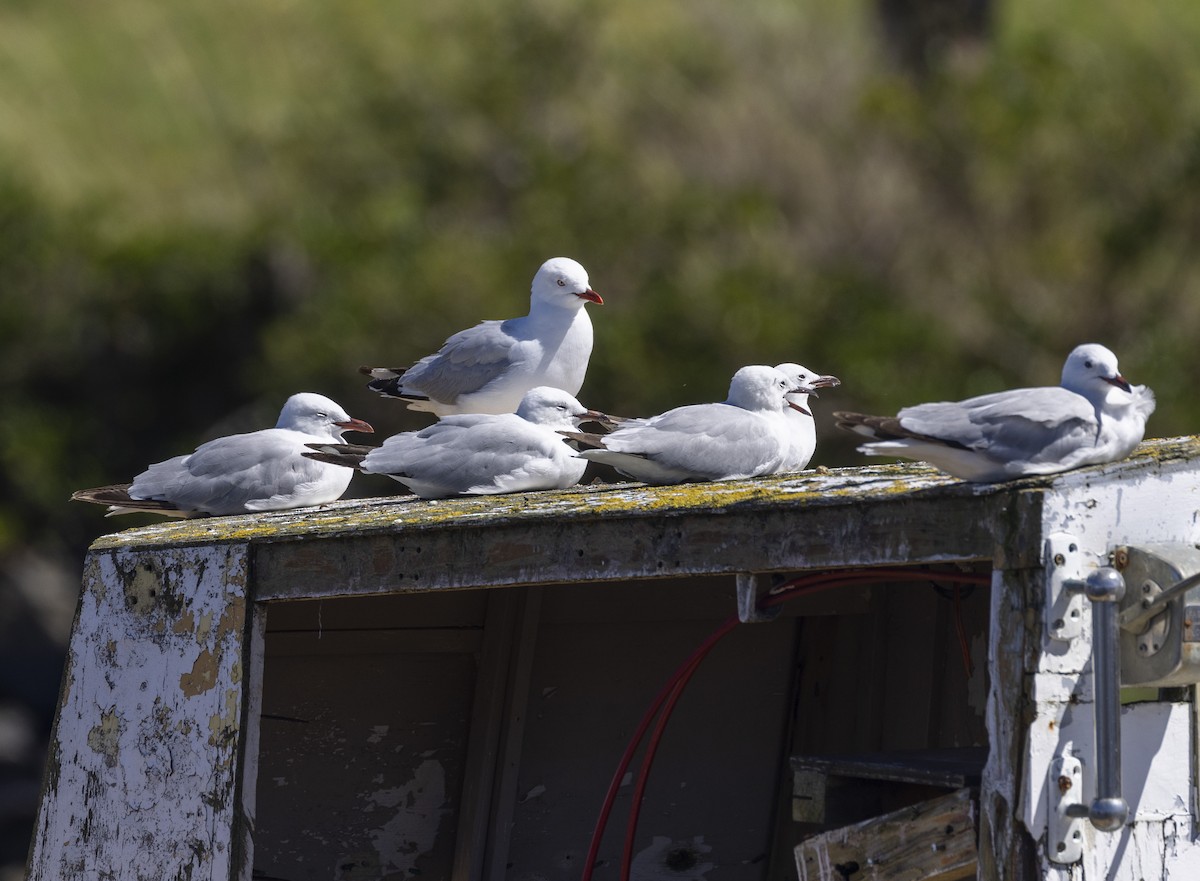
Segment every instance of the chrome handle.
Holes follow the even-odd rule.
[[[1068,815],[1079,817],[1086,816],[1098,830],[1110,832],[1118,830],[1125,824],[1129,811],[1128,804],[1121,795],[1120,668],[1118,604],[1125,594],[1125,582],[1120,572],[1110,567],[1102,567],[1089,574],[1085,582],[1069,584],[1069,589],[1081,590],[1092,603],[1092,635],[1096,768],[1095,797],[1090,806],[1073,805],[1068,808]]]

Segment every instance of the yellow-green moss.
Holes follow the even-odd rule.
[[[564,518],[642,516],[651,513],[667,515],[695,510],[726,509],[749,504],[786,507],[893,499],[924,490],[978,494],[1003,491],[1014,484],[966,485],[921,462],[853,468],[821,469],[760,479],[653,487],[631,483],[581,486],[569,490],[424,501],[408,495],[338,502],[323,508],[165,522],[104,536],[94,543],[93,549],[140,546],[173,546],[202,543],[255,542],[292,540],[305,536],[329,536],[357,532],[424,530],[487,521],[496,523],[526,518],[532,521]],[[1149,440],[1125,462],[1093,468],[1133,472],[1172,461],[1189,461],[1200,457],[1200,437]],[[1044,485],[1055,480],[1054,476],[1021,480],[1019,485]]]

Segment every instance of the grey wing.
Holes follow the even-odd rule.
[[[364,461],[364,468],[370,472],[403,475],[425,483],[440,485],[458,493],[498,486],[503,477],[521,471],[532,461],[552,456],[551,444],[565,445],[564,441],[545,431],[539,431],[515,415],[489,417],[472,414],[447,417],[421,431],[408,433],[391,438]]]
[[[615,451],[641,454],[656,461],[706,475],[751,474],[758,472],[781,453],[778,438],[769,432],[762,418],[739,408],[724,404],[702,404],[682,407],[646,420],[636,420],[623,424],[604,439],[604,446]]]
[[[985,454],[998,461],[1038,462],[1060,459],[1068,452],[1095,443],[1098,427],[1092,406],[1081,396],[1061,388],[1045,387],[1009,391],[986,395],[960,402],[926,404],[901,410],[898,417],[903,428],[915,434]]]
[[[227,513],[243,511],[248,503],[281,495],[288,495],[312,480],[320,465],[301,456],[301,446],[291,432],[269,429],[264,431],[221,438],[202,445],[192,454],[153,465],[134,481],[130,494],[153,498],[167,499],[183,509]]]
[[[418,393],[440,402],[453,403],[459,396],[479,391],[501,375],[510,367],[521,340],[514,332],[514,319],[506,321],[487,321],[452,335],[437,353],[423,358],[404,373],[402,383],[404,390]]]

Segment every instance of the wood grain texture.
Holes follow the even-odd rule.
[[[795,851],[799,881],[954,881],[974,875],[977,862],[975,831],[976,808],[969,789],[963,788],[951,794],[860,823],[814,836],[798,846]]]

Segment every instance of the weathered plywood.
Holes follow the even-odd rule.
[[[796,847],[795,854],[800,881],[953,881],[973,876],[976,868],[975,809],[969,788],[851,826],[817,835]]]
[[[229,879],[239,876],[242,825],[240,748],[244,733],[247,633],[246,609],[247,553],[240,545],[142,552],[119,550],[89,556],[69,653],[53,747],[30,866],[33,881],[93,881],[97,879]]]
[[[1086,881],[1134,881],[1154,877],[1192,877],[1200,864],[1200,850],[1194,840],[1193,773],[1187,709],[1158,703],[1125,709],[1122,720],[1123,792],[1131,807],[1130,824],[1115,833],[1098,832],[1085,822],[1084,857],[1081,864],[1067,868],[1050,862],[1046,846],[1047,814],[1053,787],[1047,776],[1055,756],[1067,753],[1083,762],[1083,802],[1092,800],[1095,773],[1090,614],[1084,614],[1081,636],[1070,643],[1047,639],[1044,611],[1044,560],[1031,567],[1011,566],[995,574],[990,661],[992,689],[987,722],[993,745],[981,793],[981,878],[1004,880],[1068,877]],[[1194,544],[1200,537],[1200,471],[1196,466],[1195,438],[1155,444],[1153,454],[1123,468],[1089,469],[1061,475],[1043,495],[1041,525],[1032,536],[1012,535],[1007,543],[1030,546],[1057,532],[1069,535],[1090,567],[1108,564],[1108,552],[1120,544],[1172,541]]]
[[[989,557],[995,544],[991,520],[1021,518],[1021,509],[995,488],[955,482],[922,465],[841,469],[757,480],[658,488],[624,484],[498,497],[422,501],[407,497],[338,503],[319,509],[165,524],[104,537],[96,546],[173,546],[202,542],[247,541],[254,547],[255,598],[265,600],[577,581],[602,581],[916,562],[981,560]]]

